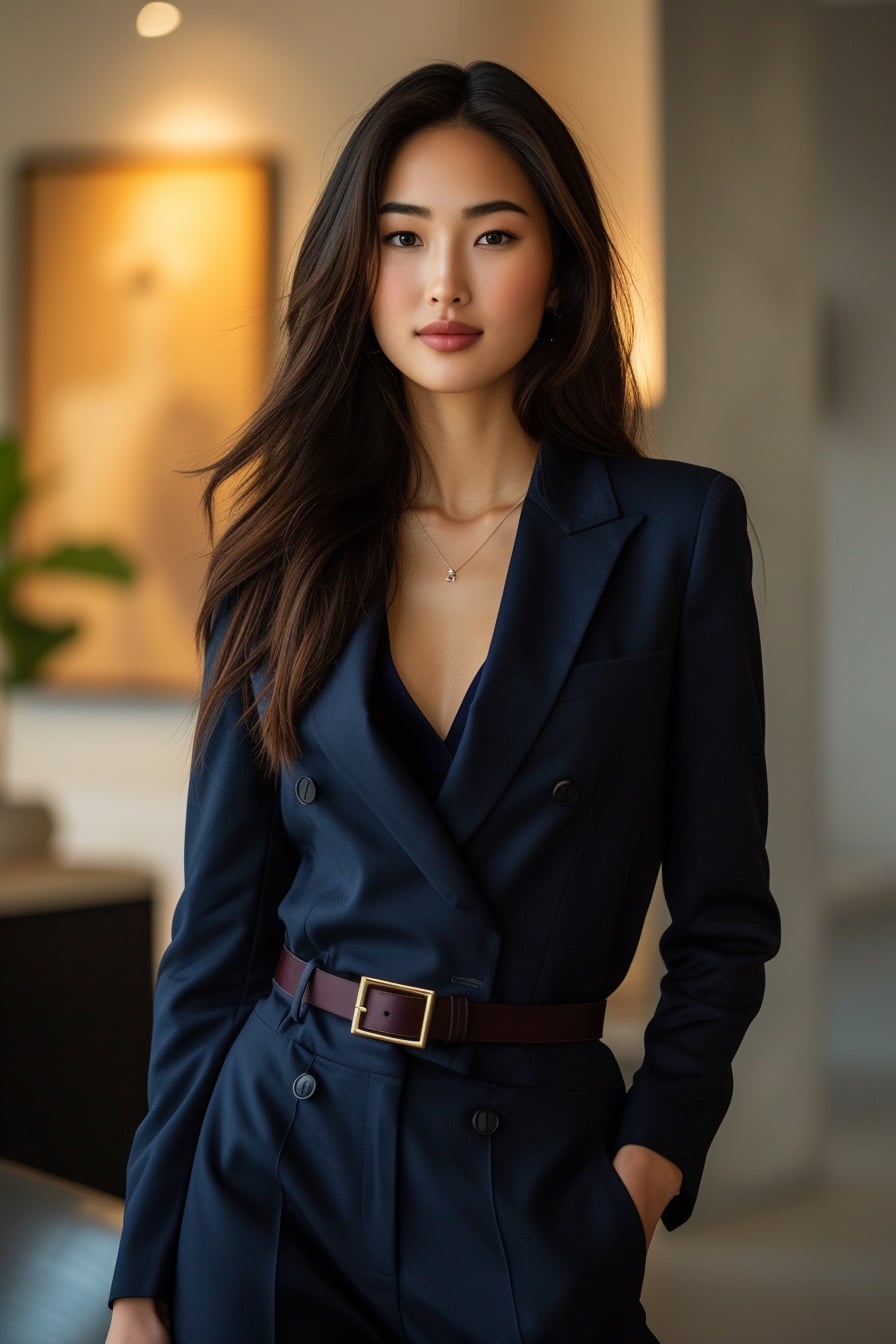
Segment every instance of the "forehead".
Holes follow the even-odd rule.
[[[398,200],[435,209],[441,207],[458,210],[482,201],[501,198],[512,200],[534,213],[541,213],[538,198],[524,171],[508,151],[489,135],[469,127],[457,126],[437,126],[422,130],[403,142],[392,158],[383,181],[381,201]]]

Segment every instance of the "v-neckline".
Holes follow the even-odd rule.
[[[403,697],[416,716],[437,741],[449,751],[453,757],[465,724],[470,705],[474,697],[486,663],[481,664],[472,679],[460,702],[444,739],[416,701],[399,673],[392,654],[390,637],[387,618],[383,615],[383,647],[397,685]]]
[[[459,742],[469,709],[491,660],[491,654],[502,626],[502,618],[507,602],[508,587],[514,573],[518,552],[518,540],[526,507],[530,500],[542,462],[543,443],[537,451],[525,494],[520,502],[521,508],[512,544],[486,656],[469,685],[455,713],[445,738],[439,732],[424,713],[403,681],[392,656],[390,635],[388,625],[388,597],[383,617],[384,643],[387,657],[403,696],[437,741],[449,748],[453,755]],[[460,731],[456,732],[460,720]]]

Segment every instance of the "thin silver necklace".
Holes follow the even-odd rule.
[[[496,525],[475,550],[460,563],[452,566],[437,545],[415,509],[409,506],[410,510],[430,544],[447,568],[445,582],[454,583],[460,570],[472,560],[485,546],[489,542],[506,520],[523,502],[526,497],[528,489],[506,512]]]

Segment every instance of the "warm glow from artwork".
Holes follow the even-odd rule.
[[[243,110],[219,97],[196,92],[171,94],[166,91],[156,104],[148,106],[132,126],[134,135],[142,136],[161,148],[182,152],[224,151],[245,140],[247,119]]]
[[[162,37],[171,33],[180,25],[182,18],[181,12],[174,4],[155,1],[144,5],[139,11],[136,22],[137,31],[140,36],[148,38]]]
[[[72,686],[193,689],[197,663],[191,635],[207,546],[199,505],[202,482],[183,472],[211,461],[257,405],[266,378],[271,342],[268,169],[258,162],[232,162],[64,165],[33,169],[26,178],[28,236],[24,435],[30,474],[44,485],[31,511],[31,540],[105,539],[134,557],[139,571],[135,585],[117,592],[74,579],[34,580],[33,609],[45,619],[75,615],[86,632],[52,659],[46,670],[51,681]]]

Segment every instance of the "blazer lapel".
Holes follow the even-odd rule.
[[[603,458],[545,444],[540,453],[523,509],[490,649],[457,753],[434,807],[374,726],[370,700],[373,665],[384,612],[383,596],[374,602],[351,635],[335,667],[304,716],[300,733],[309,731],[447,903],[462,908],[482,906],[484,899],[463,859],[461,849],[498,801],[549,715],[621,549],[642,515],[621,515]]]
[[[482,896],[439,814],[390,748],[373,723],[370,700],[373,665],[384,612],[384,600],[381,596],[369,609],[348,640],[332,673],[304,716],[300,733],[310,730],[330,760],[336,764],[445,901],[452,906],[468,908],[482,904]]]
[[[642,515],[622,515],[603,458],[545,444],[542,448],[518,524],[518,530],[490,649],[457,753],[437,799],[438,808],[458,845],[465,845],[500,798],[549,715],[624,543],[640,522]]]

